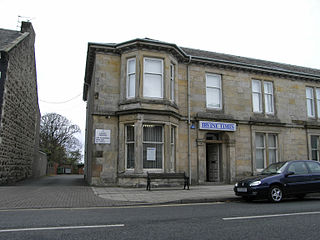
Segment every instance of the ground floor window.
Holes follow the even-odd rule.
[[[277,158],[278,152],[278,143],[277,136],[276,134],[266,133],[256,133],[255,139],[256,155],[256,169],[259,170],[263,169],[269,165],[278,161],[278,156]]]
[[[163,165],[163,127],[158,125],[146,124],[144,125],[143,126],[143,168],[146,169],[162,169]]]
[[[176,128],[175,126],[171,126],[170,142],[171,148],[170,165],[170,171],[174,172],[175,168],[175,160],[176,152],[175,154],[176,146]]]
[[[311,136],[311,156],[312,160],[319,161],[319,136],[313,136],[315,135]]]
[[[127,169],[133,169],[135,166],[135,151],[134,153],[135,142],[134,125],[127,125],[126,128],[126,165]]]

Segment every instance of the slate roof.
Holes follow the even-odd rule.
[[[250,65],[258,67],[262,67],[267,69],[286,72],[294,72],[301,73],[309,75],[313,75],[320,76],[320,70],[316,69],[298,66],[287,64],[268,61],[251,58],[242,57],[233,55],[219,53],[206,51],[202,50],[180,47],[187,55],[190,55],[194,57],[204,58],[221,61],[231,62],[235,64],[239,64]]]
[[[25,34],[18,31],[3,29],[0,28],[0,51],[5,51],[9,48],[10,48],[17,43],[18,39],[21,39]]]

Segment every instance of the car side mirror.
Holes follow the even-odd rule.
[[[288,171],[285,175],[285,177],[287,177],[291,175],[294,175],[295,173],[291,171]]]

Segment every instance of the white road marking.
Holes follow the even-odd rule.
[[[62,227],[64,226],[58,227],[51,227],[33,228],[29,228],[11,229],[4,229],[0,230],[0,233],[9,232],[16,232],[31,231],[35,231],[52,230],[60,230],[77,229],[81,229],[98,228],[102,228],[119,227],[123,227],[126,225],[122,224],[116,224],[112,225],[101,225],[83,226],[68,226]]]
[[[223,218],[221,219],[225,221],[234,220],[241,220],[250,219],[267,218],[273,218],[278,217],[291,216],[308,215],[313,215],[320,214],[320,211],[315,211],[317,212],[307,212],[293,213],[281,214],[263,215],[251,216],[235,217],[231,217]]]

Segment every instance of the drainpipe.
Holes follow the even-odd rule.
[[[187,64],[187,94],[188,116],[188,161],[189,179],[190,186],[191,184],[192,171],[191,166],[191,143],[190,130],[191,124],[190,113],[191,109],[190,104],[190,81],[189,66],[191,62],[192,58],[193,57],[189,56],[189,60]]]

